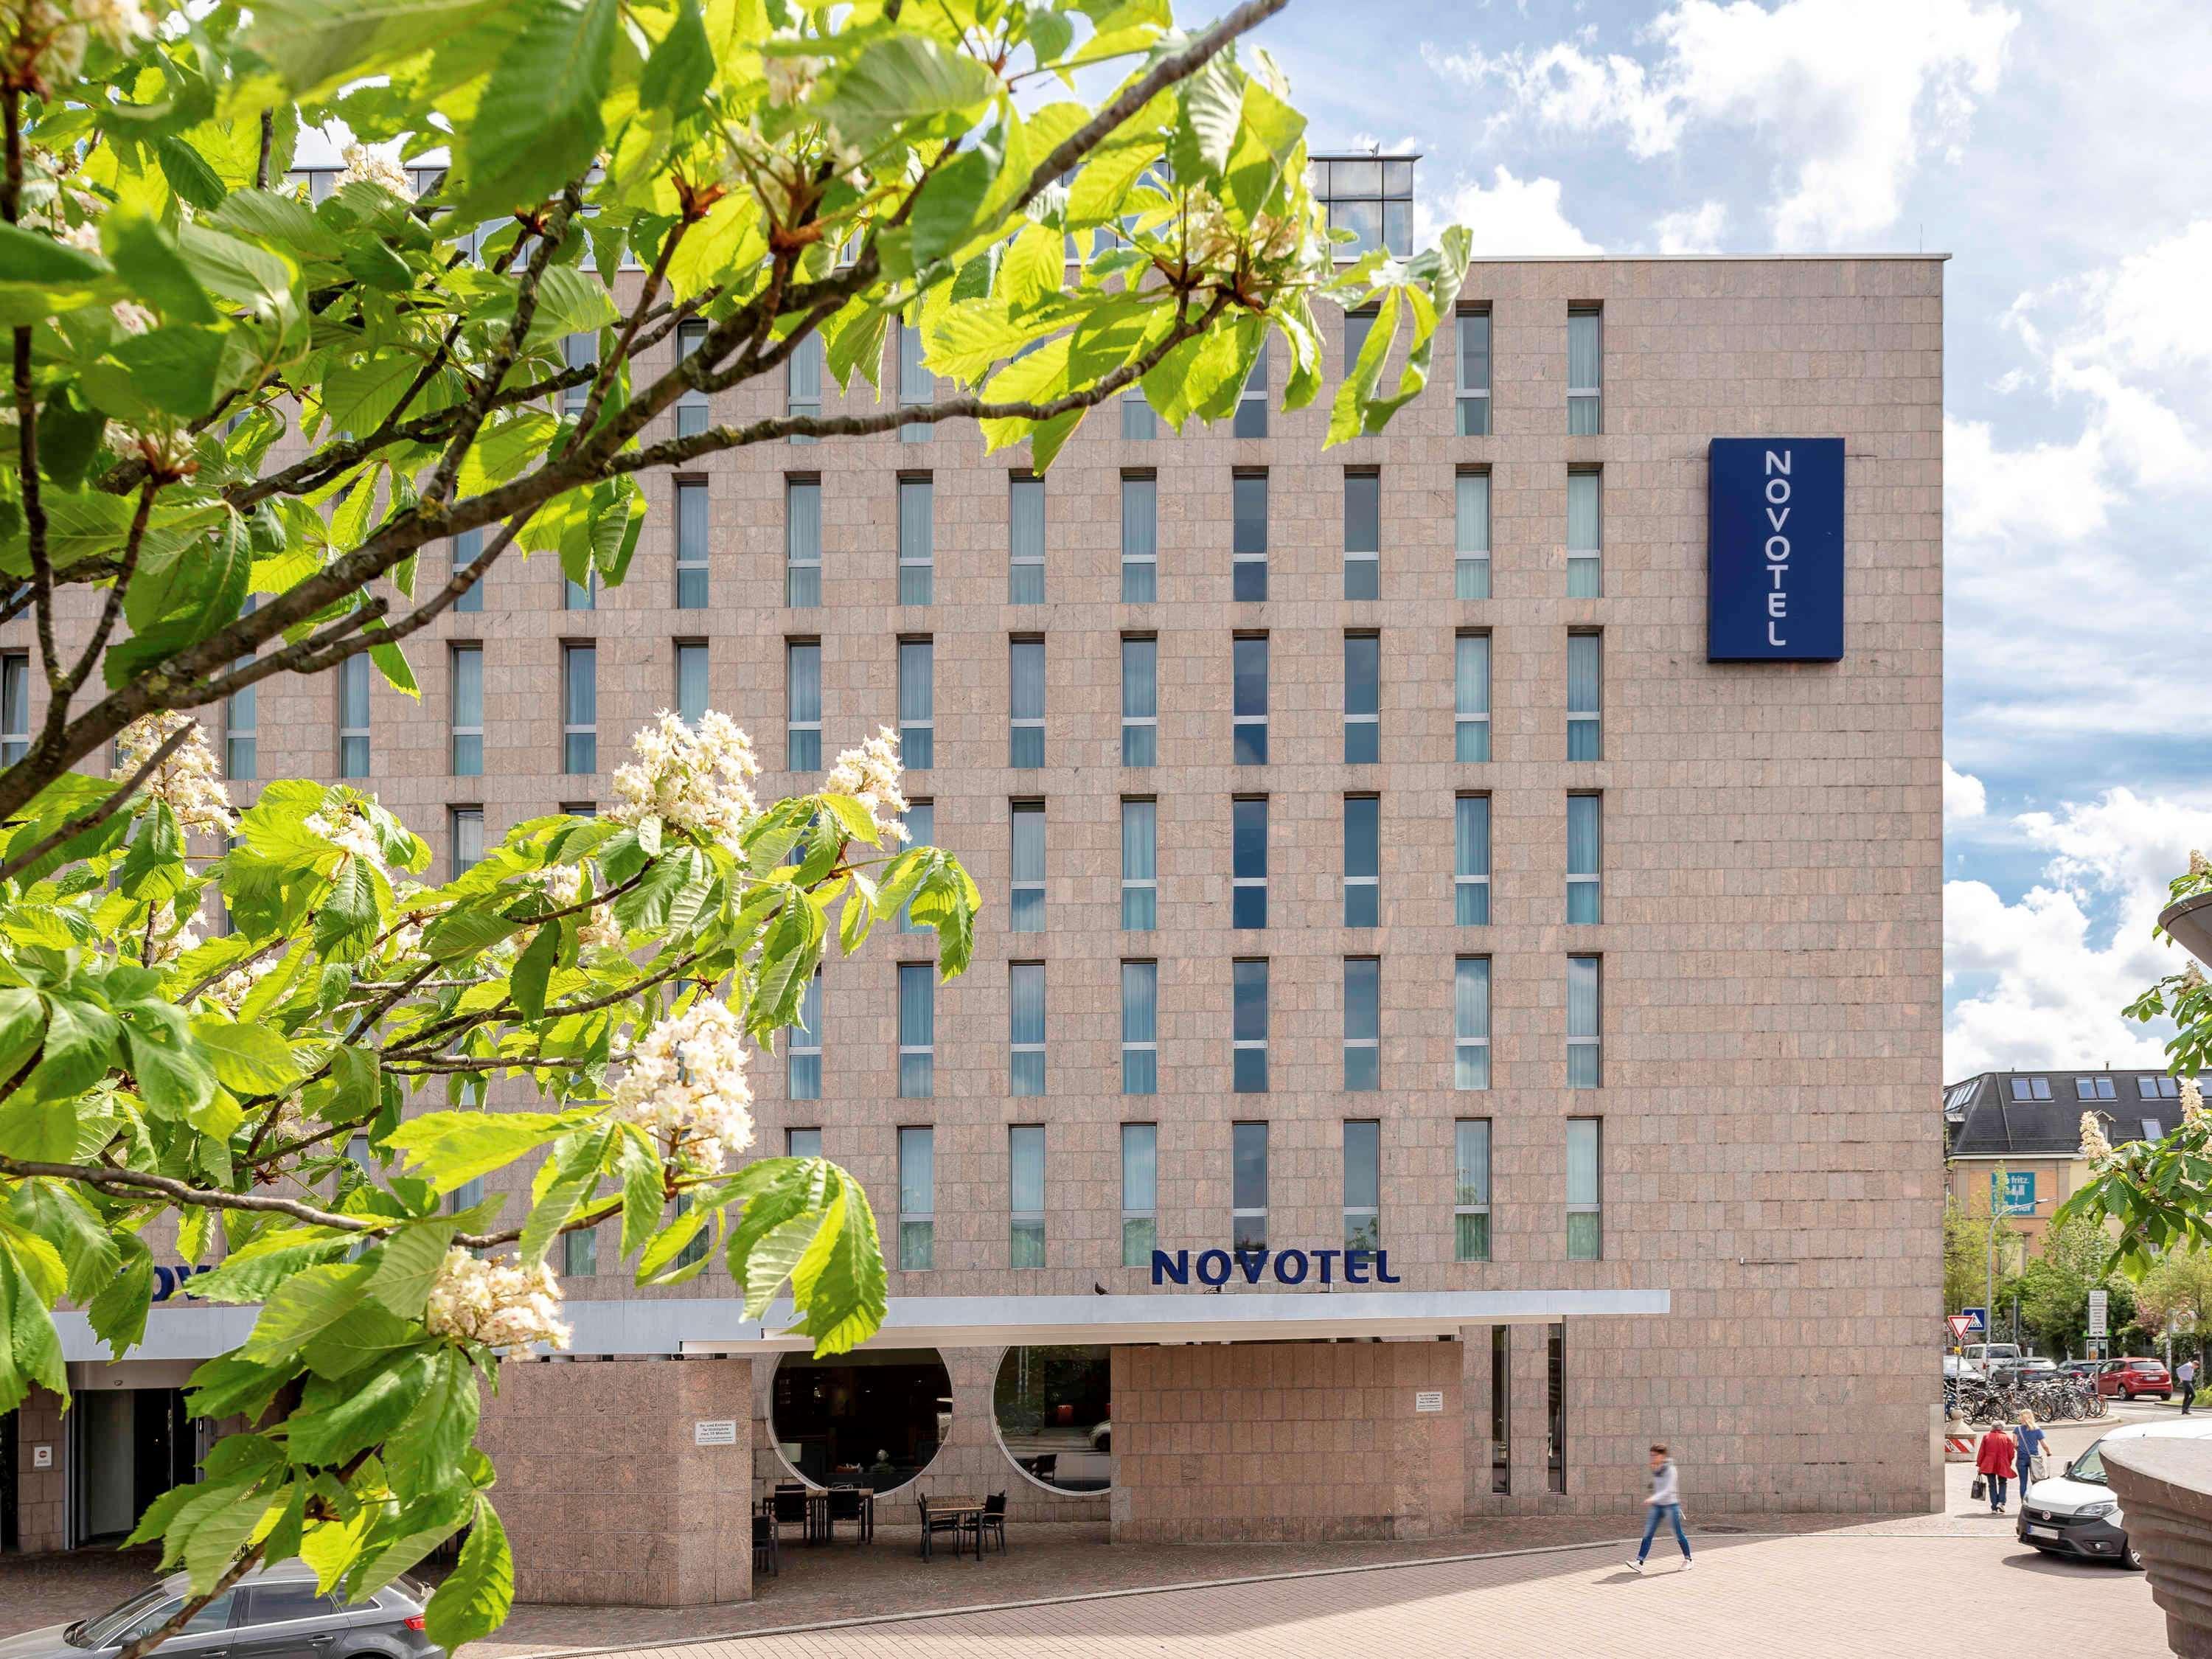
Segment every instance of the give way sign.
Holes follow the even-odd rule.
[[[1976,1326],[1976,1322],[1971,1316],[1960,1314],[1947,1316],[1947,1322],[1954,1341],[1963,1342],[1965,1339]]]

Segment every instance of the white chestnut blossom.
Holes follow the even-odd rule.
[[[102,251],[97,226],[89,221],[75,226],[64,226],[57,231],[57,240],[74,250],[96,257],[102,257]]]
[[[87,45],[94,37],[120,52],[131,52],[138,41],[154,37],[154,21],[135,0],[72,0],[67,9],[49,0],[17,0],[0,7],[10,54],[21,67],[52,84],[75,77],[80,70]]]
[[[131,777],[179,729],[190,728],[190,735],[149,774],[142,787],[149,796],[167,803],[187,833],[228,836],[237,825],[218,764],[198,720],[174,711],[165,711],[143,717],[125,728],[118,739],[118,777]]]
[[[156,325],[157,319],[154,313],[142,305],[130,300],[118,300],[112,304],[110,309],[114,320],[125,333],[133,335],[145,334]]]
[[[715,1171],[725,1167],[728,1155],[750,1145],[755,1134],[742,1024],[724,1001],[703,997],[682,1013],[653,1027],[635,1048],[612,1100],[612,1116],[646,1127],[676,1160],[690,1167]]]
[[[380,185],[404,199],[413,200],[412,184],[406,173],[393,160],[356,142],[346,146],[343,153],[345,165],[338,178],[339,186],[356,182],[367,182]]]
[[[383,869],[382,847],[374,827],[364,815],[344,802],[331,802],[307,816],[302,827],[326,842],[333,850],[361,859],[380,870]]]
[[[429,1292],[423,1320],[431,1332],[495,1347],[522,1349],[539,1341],[559,1351],[568,1347],[572,1328],[560,1319],[561,1292],[550,1267],[543,1261],[526,1267],[514,1257],[504,1263],[477,1258],[464,1248],[451,1249]]]
[[[2179,1096],[2185,1124],[2193,1129],[2203,1121],[2204,1109],[2201,1085],[2196,1077],[2186,1077],[2179,1081]]]
[[[653,817],[736,854],[741,851],[742,833],[759,810],[749,782],[760,770],[749,736],[720,711],[707,710],[695,728],[672,712],[661,710],[655,726],[641,729],[633,739],[633,760],[616,769],[611,784],[616,799],[608,816],[632,826]]]
[[[909,836],[900,817],[909,807],[901,788],[902,770],[896,733],[889,726],[883,726],[859,748],[842,750],[824,781],[823,793],[856,798],[870,809],[879,838],[904,842]]]
[[[189,919],[164,933],[155,933],[146,939],[143,962],[143,966],[158,969],[168,968],[202,943],[194,921]],[[157,916],[166,912],[156,911]]]
[[[137,40],[152,39],[155,33],[153,20],[135,0],[72,0],[72,9],[77,21],[94,35],[119,51],[131,52]]]
[[[2112,1158],[2114,1150],[2107,1139],[2099,1115],[2094,1111],[2084,1111],[2080,1117],[2080,1155],[2094,1164]]]
[[[578,926],[578,940],[582,947],[620,946],[623,941],[623,929],[615,919],[610,906],[595,903],[589,910],[580,913]],[[584,870],[581,866],[557,866],[545,873],[544,894],[558,908],[574,906],[582,896]]]

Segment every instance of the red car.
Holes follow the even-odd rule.
[[[2108,1362],[2095,1380],[2100,1395],[2132,1401],[2153,1394],[2162,1401],[2172,1399],[2173,1383],[2166,1365],[2158,1358],[2140,1358]]]

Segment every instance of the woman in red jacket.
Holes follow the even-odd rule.
[[[1987,1481],[1991,1512],[2001,1515],[2006,1512],[2007,1482],[2015,1471],[2015,1443],[2013,1435],[2000,1423],[1989,1429],[1979,1442],[1976,1468]]]

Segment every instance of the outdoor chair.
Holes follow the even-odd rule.
[[[778,1485],[771,1494],[771,1511],[775,1528],[779,1535],[782,1524],[795,1523],[800,1525],[803,1540],[811,1540],[811,1522],[806,1490],[802,1485]]]
[[[766,1514],[756,1514],[751,1518],[752,1531],[753,1565],[757,1572],[764,1570],[771,1576],[780,1576],[780,1557],[778,1528],[773,1517]]]
[[[917,1494],[916,1500],[921,1528],[920,1553],[926,1559],[933,1555],[933,1537],[940,1533],[951,1534],[954,1540],[957,1557],[959,1548],[959,1535],[963,1529],[961,1518],[957,1515],[932,1516],[926,1495]]]
[[[1004,1553],[1006,1548],[1006,1492],[1001,1492],[987,1497],[984,1509],[975,1519],[975,1523],[982,1536],[979,1540],[979,1553],[982,1539],[995,1538],[998,1549]]]
[[[833,1540],[836,1523],[842,1521],[851,1521],[860,1529],[861,1541],[868,1541],[872,1536],[872,1506],[866,1503],[860,1490],[853,1486],[832,1486],[829,1493],[828,1522]]]

